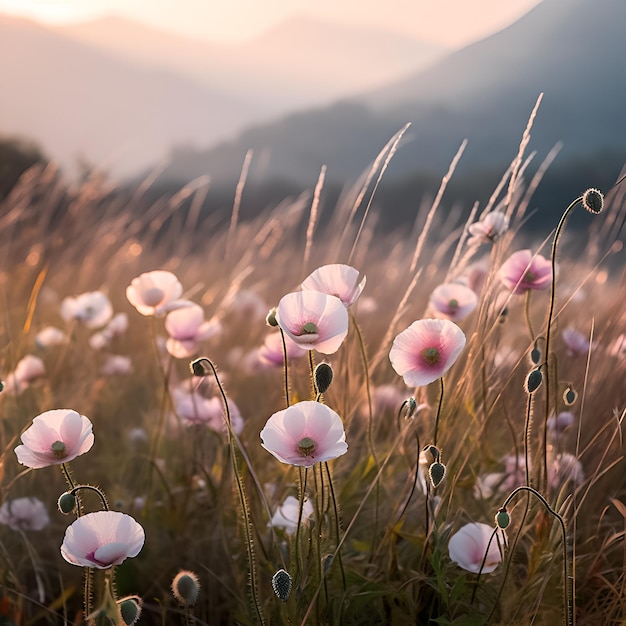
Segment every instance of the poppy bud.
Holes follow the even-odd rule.
[[[290,574],[283,569],[279,569],[272,577],[272,587],[277,597],[284,602],[288,600],[292,587],[292,578]]]

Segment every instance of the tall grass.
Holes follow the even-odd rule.
[[[146,542],[141,554],[116,568],[115,597],[136,593],[144,600],[140,624],[324,623],[335,624],[520,624],[568,621],[580,624],[621,624],[626,618],[626,485],[623,478],[626,355],[617,342],[626,331],[623,304],[626,295],[621,237],[625,205],[608,193],[604,213],[588,217],[585,232],[564,232],[558,250],[551,346],[540,388],[530,396],[525,389],[535,335],[544,336],[549,292],[534,292],[526,310],[524,298],[503,290],[496,273],[511,252],[526,246],[549,257],[552,232],[536,232],[520,154],[485,210],[505,201],[512,228],[494,244],[471,250],[467,245],[467,222],[441,202],[418,209],[414,232],[380,233],[374,211],[360,221],[375,172],[343,197],[327,224],[314,222],[310,196],[290,199],[246,222],[234,215],[225,225],[199,211],[208,181],[195,180],[177,194],[148,204],[145,184],[129,194],[112,188],[98,175],[70,188],[52,167],[28,170],[0,207],[1,378],[5,379],[25,354],[39,354],[47,373],[19,394],[0,394],[0,499],[3,503],[25,495],[41,498],[50,511],[51,523],[39,532],[0,527],[0,619],[9,624],[79,623],[84,620],[82,570],[63,561],[58,550],[69,519],[56,510],[57,499],[67,488],[57,467],[25,471],[12,452],[33,417],[51,408],[71,407],[93,420],[95,447],[71,463],[76,480],[102,488],[112,509],[129,513],[145,528]],[[368,277],[365,291],[353,309],[349,336],[335,355],[314,357],[331,363],[335,378],[322,399],[344,420],[348,453],[305,472],[279,462],[261,448],[259,434],[269,416],[285,407],[283,368],[259,368],[252,355],[269,332],[264,315],[319,265],[348,262]],[[184,296],[204,306],[205,318],[221,321],[221,333],[203,343],[198,353],[215,364],[220,382],[245,419],[241,435],[204,425],[187,425],[176,414],[170,391],[189,378],[189,359],[174,359],[162,350],[163,320],[140,316],[125,299],[125,288],[136,275],[156,268],[174,272],[185,287]],[[439,282],[483,272],[478,308],[460,324],[468,340],[462,355],[447,375],[436,438],[447,475],[435,490],[420,464],[420,450],[432,442],[441,386],[407,388],[387,359],[393,337],[415,320],[428,316],[428,298]],[[527,444],[531,481],[551,510],[523,493],[511,499],[507,546],[494,573],[477,575],[461,568],[448,555],[448,539],[469,521],[494,525],[494,516],[515,487]],[[77,322],[66,326],[59,313],[61,299],[95,289],[107,293],[116,312],[128,312],[129,329],[101,351],[89,347],[90,331]],[[566,451],[582,465],[576,477],[565,469],[548,484],[537,480],[546,418],[568,408],[576,422],[551,444],[551,462]],[[180,569],[195,571],[202,587],[195,608],[181,606],[171,594],[170,583]],[[312,398],[309,363],[306,358],[288,362],[290,403]],[[268,523],[289,494],[301,499],[299,533],[289,533]],[[571,356],[560,332],[571,325],[594,342],[587,352]],[[109,352],[132,357],[133,374],[106,376],[101,369]],[[70,340],[44,349],[35,345],[35,334],[49,324],[66,330]],[[294,588],[285,602],[272,591],[272,577],[283,568],[294,578]],[[208,377],[194,382],[206,396],[218,396],[216,384]],[[316,507],[312,521],[304,523],[301,498],[306,495]],[[565,407],[561,397],[568,384],[578,393],[573,406]],[[563,577],[563,539],[556,513],[566,526],[566,581]],[[99,498],[84,492],[83,507],[98,510]],[[321,190],[321,181],[312,206],[317,213]],[[245,189],[237,189],[237,210]]]

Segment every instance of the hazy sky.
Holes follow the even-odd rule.
[[[115,14],[141,21],[160,28],[215,41],[234,41],[250,38],[289,16],[304,14],[347,22],[382,26],[421,38],[451,46],[459,46],[478,39],[509,24],[541,0],[319,0],[313,2],[302,0],[0,0],[0,13],[9,13],[56,23],[87,20],[107,14]]]

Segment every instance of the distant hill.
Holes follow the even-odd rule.
[[[27,137],[39,143],[51,157],[66,164],[81,156],[98,165],[111,167],[115,172],[127,174],[162,158],[168,148],[175,144],[205,145],[228,136],[241,126],[243,120],[255,119],[255,104],[199,85],[170,71],[134,65],[111,56],[100,50],[64,37],[28,20],[2,17],[0,23],[0,83],[2,90],[0,101],[0,133]]]
[[[299,107],[316,105],[371,89],[425,67],[443,55],[445,51],[441,47],[381,29],[351,26],[303,16],[288,19],[255,38],[241,43],[219,44],[170,34],[124,19],[111,16],[89,22],[56,27],[60,34],[102,49],[126,59],[149,66],[167,68],[214,89],[251,100],[265,113],[273,115],[282,114]]]
[[[498,168],[501,172],[516,154],[518,143],[539,92],[546,93],[533,129],[531,147],[544,155],[557,141],[565,144],[557,162],[581,172],[582,164],[611,160],[618,172],[626,157],[626,85],[620,72],[626,49],[623,27],[626,23],[626,2],[622,0],[545,0],[511,26],[479,42],[452,53],[429,68],[351,101],[293,114],[271,124],[257,126],[242,133],[236,141],[224,143],[206,151],[178,150],[166,175],[169,179],[188,178],[202,172],[220,172],[220,176],[236,178],[248,147],[264,157],[256,164],[266,178],[285,178],[310,184],[324,162],[328,167],[327,179],[355,179],[378,153],[388,138],[408,121],[414,124],[390,166],[387,179],[409,176],[419,171],[436,172],[441,176],[465,136],[470,142],[457,172],[461,177]]]

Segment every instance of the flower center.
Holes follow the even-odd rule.
[[[422,356],[428,365],[433,365],[439,362],[440,358],[440,353],[438,349],[433,347],[425,348],[421,353]]]
[[[459,305],[459,304],[458,300],[454,299],[451,299],[448,303],[448,305],[451,310],[455,310],[458,309]]]
[[[312,322],[308,322],[303,325],[302,330],[304,334],[316,334],[318,333],[318,329],[316,325]]]
[[[56,441],[51,444],[50,448],[52,452],[55,457],[61,459],[66,456],[66,446],[64,442],[60,441]]]
[[[312,455],[315,450],[315,443],[312,439],[308,437],[303,437],[298,443],[298,450],[302,457],[314,456]]]
[[[161,302],[164,296],[163,290],[157,287],[153,287],[148,289],[144,292],[143,297],[144,303],[148,306],[155,306]]]
[[[524,282],[531,283],[535,281],[537,277],[536,276],[532,271],[527,271],[524,276]]]

